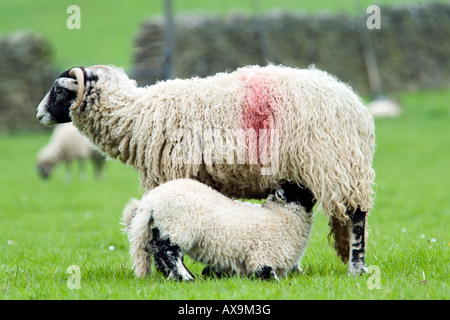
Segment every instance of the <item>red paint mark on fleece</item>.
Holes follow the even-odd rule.
[[[248,140],[247,144],[248,152],[253,152],[250,149],[256,148],[256,155],[259,160],[260,145],[261,134],[267,133],[265,142],[266,147],[270,142],[270,129],[274,129],[274,113],[281,97],[273,91],[272,85],[273,81],[264,73],[253,70],[247,72],[240,76],[245,85],[245,91],[243,101],[243,110],[241,116],[241,128],[245,130],[254,129],[256,136],[256,144],[251,144]]]
[[[254,129],[258,135],[260,129],[269,129],[273,128],[273,113],[276,102],[274,97],[270,92],[270,79],[265,74],[254,71],[250,71],[247,73],[242,75],[242,80],[244,81],[246,89],[244,101],[244,105],[242,117],[242,123],[243,129]]]

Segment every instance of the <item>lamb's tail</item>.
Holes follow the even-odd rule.
[[[122,230],[122,232],[127,234],[128,236],[131,226],[131,224],[132,220],[136,214],[139,203],[140,203],[138,199],[133,198],[129,200],[129,201],[126,205],[123,211],[121,223],[124,227]]]
[[[131,199],[127,204],[124,209],[122,217],[122,223],[125,225],[124,232],[127,233],[130,244],[130,253],[134,266],[135,274],[140,277],[144,277],[151,272],[152,258],[152,249],[150,245],[150,241],[152,238],[152,231],[151,227],[152,221],[152,211],[144,208],[140,207],[140,201],[136,199]]]

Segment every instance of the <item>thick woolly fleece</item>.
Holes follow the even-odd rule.
[[[142,186],[148,191],[167,181],[180,178],[193,178],[203,182],[228,196],[251,198],[263,198],[285,181],[301,184],[309,188],[328,215],[345,224],[348,220],[347,209],[369,212],[373,205],[373,184],[375,175],[372,165],[375,142],[373,118],[356,93],[348,86],[326,72],[315,69],[299,69],[271,65],[264,67],[253,66],[241,68],[232,73],[222,73],[206,78],[179,79],[166,81],[141,89],[121,69],[92,67],[84,69],[87,78],[83,104],[78,110],[70,112],[73,123],[83,132],[105,153],[136,169],[139,173]],[[275,168],[268,174],[262,174],[262,168]],[[262,162],[261,151],[265,154],[270,161]],[[275,133],[264,135],[264,130]]]
[[[189,179],[179,179],[162,184],[144,195],[141,201],[132,198],[123,211],[123,222],[130,241],[130,251],[136,275],[143,277],[151,271],[152,256],[149,244],[152,237],[152,225],[158,228],[161,238],[170,240],[171,244],[178,245],[184,254],[221,272],[251,275],[265,266],[272,267],[279,276],[284,276],[297,265],[304,254],[308,243],[313,219],[312,212],[307,212],[300,204],[280,202],[271,194],[262,206],[236,201],[228,198],[202,183]]]

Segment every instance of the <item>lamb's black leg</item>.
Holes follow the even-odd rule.
[[[169,278],[173,278],[177,280],[194,280],[193,276],[185,266],[183,262],[183,255],[179,246],[171,243],[169,239],[165,239],[161,238],[158,228],[153,228],[153,236],[151,242],[151,244],[154,250],[154,255],[155,263],[157,270],[161,271],[165,276]]]
[[[163,258],[165,254],[164,251],[162,253],[160,248],[164,246],[164,242],[160,237],[160,233],[158,228],[153,228],[152,231],[152,238],[150,242],[150,245],[153,250],[154,254],[154,259],[156,270],[162,273],[165,277],[169,277],[170,270],[166,264]]]
[[[350,220],[348,224],[349,239],[350,245],[348,274],[353,275],[358,275],[367,272],[367,269],[365,265],[365,252],[366,236],[365,232],[366,228],[366,218],[367,214],[358,208],[355,212],[349,212]]]

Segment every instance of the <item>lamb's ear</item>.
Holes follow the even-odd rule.
[[[68,90],[76,92],[78,91],[78,84],[76,79],[68,78],[67,78],[63,77],[65,78],[60,78],[56,80],[58,86],[59,86]]]
[[[282,202],[286,202],[286,198],[284,190],[280,188],[275,191],[275,197],[278,201]]]

